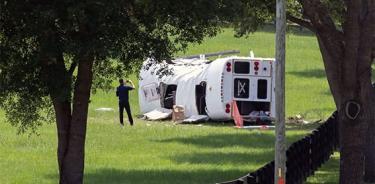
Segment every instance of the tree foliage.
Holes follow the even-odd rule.
[[[145,58],[152,57],[159,59],[166,59],[172,57],[172,54],[185,48],[189,42],[199,42],[206,36],[212,36],[218,31],[217,26],[220,13],[219,9],[224,6],[223,2],[218,0],[188,0],[176,1],[160,0],[156,1],[148,0],[90,0],[84,1],[62,0],[29,0],[25,1],[15,0],[0,0],[0,102],[1,106],[6,112],[9,121],[23,130],[34,128],[42,122],[45,112],[44,108],[52,106],[47,97],[49,96],[62,100],[72,100],[72,94],[75,84],[75,69],[80,59],[90,56],[94,58],[94,88],[108,88],[112,79],[138,69]]]
[[[232,22],[234,22],[235,29],[237,33],[237,36],[243,36],[247,34],[251,33],[257,30],[261,27],[266,23],[270,23],[274,22],[276,13],[276,1],[270,0],[249,0],[242,0],[233,2],[237,2],[237,6],[242,7],[233,15],[236,15],[232,17]],[[339,28],[343,24],[346,7],[343,0],[321,0],[322,5],[326,7],[331,16]],[[296,21],[295,17],[301,20],[309,19],[304,14],[304,10],[302,6],[301,0],[286,0],[288,21],[290,22],[299,24],[304,27],[307,26],[299,22],[294,22]]]

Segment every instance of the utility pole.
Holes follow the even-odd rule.
[[[275,184],[285,184],[286,164],[286,151],[285,128],[285,39],[286,25],[285,0],[276,0],[276,46],[275,50],[276,60],[276,85],[275,89],[276,99],[276,118],[275,139],[276,137],[275,146]]]

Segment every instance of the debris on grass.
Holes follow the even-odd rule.
[[[298,114],[294,116],[292,116],[287,118],[287,123],[294,124],[300,124],[304,125],[309,124],[313,124],[321,122],[322,120],[320,119],[312,122],[305,120],[303,116],[299,114]]]
[[[297,115],[289,117],[286,119],[288,120],[287,123],[300,124],[308,124],[311,122],[306,121],[302,115],[298,114]]]
[[[114,111],[114,109],[113,108],[109,108],[104,107],[95,109],[97,111],[104,111],[102,112],[109,111]]]

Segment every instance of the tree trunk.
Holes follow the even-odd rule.
[[[375,117],[374,119],[375,111],[375,103],[372,99],[370,106],[372,107],[371,112],[368,114],[372,116],[368,123],[369,125],[367,133],[367,143],[365,151],[365,172],[364,181],[370,183],[375,183]],[[375,94],[374,90],[371,94]]]
[[[367,136],[369,122],[373,121],[373,99],[374,95],[372,86],[371,85],[371,74],[366,68],[367,66],[361,58],[361,51],[352,57],[347,55],[354,54],[350,52],[346,52],[346,57],[350,58],[345,62],[349,62],[351,58],[358,58],[357,63],[353,69],[357,72],[352,71],[355,75],[350,75],[350,68],[347,64],[343,66],[342,76],[343,82],[342,86],[341,103],[339,110],[339,121],[340,155],[340,184],[344,184],[363,183],[363,178],[365,163],[365,158],[366,134]],[[358,111],[358,116],[356,115]]]
[[[65,155],[62,161],[62,169],[63,179],[60,183],[75,184],[79,184],[83,183],[84,165],[84,155],[86,130],[87,122],[88,106],[92,81],[92,72],[93,58],[85,58],[79,62],[78,67],[78,74],[74,92],[73,104],[73,108],[71,122],[69,129],[68,145],[66,150]]]
[[[372,53],[374,38],[373,34],[375,30],[375,1],[367,1],[353,0],[343,1],[347,9],[343,17],[345,20],[342,26],[342,30],[338,30],[332,18],[329,9],[320,1],[300,0],[303,10],[303,16],[309,19],[307,21],[302,19],[294,18],[292,19],[305,25],[316,33],[323,58],[327,77],[334,100],[339,113],[339,117],[340,157],[340,183],[348,183],[353,184],[362,183],[365,168],[365,180],[375,181],[375,149],[374,114],[375,107],[374,99],[375,95],[371,86],[371,61],[374,57]],[[359,105],[359,115],[354,117],[351,115]],[[366,153],[363,149],[367,146]]]
[[[92,72],[93,58],[85,58],[80,61],[78,65],[78,74],[74,90],[73,105],[73,111],[71,107],[71,103],[67,99],[61,100],[56,93],[51,94],[56,116],[57,129],[58,135],[58,151],[57,151],[60,176],[60,184],[79,184],[83,183],[84,163],[84,156],[85,140],[89,100],[92,81]]]
[[[372,90],[369,90],[370,96],[371,98],[367,99],[371,104],[368,106],[372,108],[369,111],[369,118],[367,136],[367,143],[365,153],[365,173],[364,180],[367,182],[375,183],[375,91],[373,87]],[[374,13],[375,5],[375,1],[368,1],[367,6],[365,3],[365,8],[368,8],[369,12],[370,12],[365,20],[364,32],[370,35],[366,38],[362,38],[362,42],[364,42],[363,47],[371,49],[368,54],[363,56],[369,60],[369,65],[370,65],[368,69],[371,76],[371,64],[373,63],[375,56],[375,34],[374,36],[375,28],[375,11]]]
[[[340,128],[339,132],[340,138],[340,184],[354,184],[354,183],[358,184],[362,183],[363,170],[364,164],[364,156],[363,152],[365,135],[366,131],[366,123],[363,119],[351,120],[346,117],[345,112],[345,108],[339,111]]]
[[[367,109],[366,107],[368,117],[367,118],[368,129],[366,135],[365,160],[365,170],[364,181],[370,183],[375,183],[375,126],[374,128],[375,120],[375,91],[372,85],[372,88],[368,90],[369,97],[367,99]]]
[[[71,106],[70,102],[66,101],[64,102],[60,102],[56,99],[51,98],[54,106],[56,117],[57,128],[58,140],[58,146],[57,151],[59,170],[59,179],[61,184],[67,182],[64,178],[63,165],[63,160],[65,156],[67,148],[68,142],[69,132],[71,120]]]
[[[318,40],[324,62],[328,80],[339,112],[339,119],[340,153],[340,183],[343,184],[362,183],[365,164],[365,159],[364,150],[366,143],[366,136],[371,130],[367,129],[370,122],[374,122],[374,109],[375,105],[373,99],[375,94],[373,88],[371,86],[371,72],[365,67],[368,67],[368,62],[366,58],[360,58],[364,53],[352,52],[353,50],[344,53],[345,57],[341,56],[339,51],[335,52],[330,52],[325,48],[325,44],[318,34]],[[353,119],[348,118],[346,114],[346,103],[353,100],[361,105],[361,111],[357,118]],[[374,166],[372,162],[374,155],[368,150],[369,157],[366,160],[366,169],[370,171]],[[340,61],[344,60],[340,65]]]
[[[369,125],[367,133],[367,144],[365,150],[365,172],[364,181],[370,183],[375,183],[375,134],[374,136],[375,132],[374,122],[375,118],[373,117],[372,116],[368,123]],[[374,108],[370,109],[372,110],[370,114],[368,115],[374,115]],[[371,103],[371,107],[375,107],[375,104],[372,100]]]
[[[337,67],[337,63],[335,61],[342,59],[341,55],[339,50],[334,50],[337,52],[332,52],[336,54],[333,54],[327,49],[325,44],[323,40],[320,35],[317,34],[317,39],[321,53],[324,62],[323,63],[325,68],[327,79],[330,89],[337,110],[338,109],[339,109],[338,105],[340,104],[340,88],[339,71],[339,67]]]
[[[55,111],[55,115],[57,128],[58,143],[57,152],[57,156],[59,172],[59,176],[60,184],[67,183],[67,179],[66,172],[64,164],[64,160],[66,155],[69,148],[69,143],[70,129],[72,117],[70,97],[71,89],[71,85],[72,79],[70,75],[66,71],[64,62],[63,53],[56,53],[56,55],[45,55],[42,60],[43,64],[43,77],[49,90],[49,94]]]

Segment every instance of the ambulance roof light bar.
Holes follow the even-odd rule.
[[[228,55],[233,54],[237,54],[241,52],[238,50],[229,50],[227,51],[223,51],[211,53],[201,54],[197,55],[187,56],[179,58],[177,59],[187,59],[202,58],[202,57],[205,58],[217,56]]]

